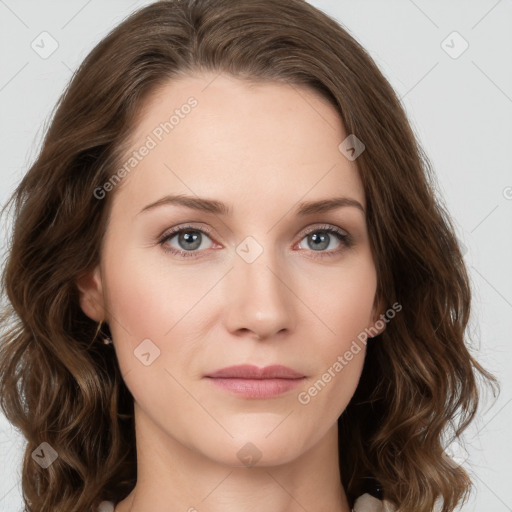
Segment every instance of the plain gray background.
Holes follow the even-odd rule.
[[[336,18],[370,53],[401,98],[414,130],[432,162],[439,180],[440,192],[456,223],[459,238],[466,249],[465,257],[472,279],[474,298],[471,331],[477,342],[473,350],[477,358],[500,379],[502,390],[498,401],[485,400],[478,420],[465,435],[468,453],[454,451],[474,478],[476,490],[462,511],[512,512],[511,468],[512,445],[510,429],[512,422],[512,271],[512,159],[510,155],[512,135],[512,4],[509,0],[438,1],[415,0],[313,0],[312,4]],[[36,156],[50,112],[74,70],[96,43],[128,14],[150,1],[92,0],[0,0],[0,139],[1,143],[0,200],[2,204]],[[22,510],[20,469],[23,441],[0,413],[0,510],[12,512]],[[45,52],[57,47],[51,55],[40,55],[32,46],[45,37]]]

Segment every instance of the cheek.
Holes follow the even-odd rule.
[[[317,297],[313,307],[318,311],[322,322],[314,322],[317,329],[310,329],[308,338],[314,339],[314,350],[309,352],[310,358],[314,360],[318,372],[297,395],[297,401],[303,411],[304,416],[312,421],[321,414],[325,424],[333,424],[346,408],[356,389],[362,372],[366,351],[366,329],[370,326],[374,299],[376,282],[372,268],[368,266],[363,273],[340,275],[340,281],[324,286],[324,294]]]
[[[178,376],[188,368],[189,370],[194,357],[201,348],[201,341],[207,338],[210,319],[214,316],[213,307],[219,300],[208,293],[224,272],[206,271],[193,273],[185,267],[166,265],[163,258],[158,266],[141,252],[133,251],[133,253],[110,258],[107,262],[105,273],[107,313],[111,320],[110,325],[120,366],[124,373],[136,369],[131,375],[131,380],[141,372],[148,375],[155,372],[145,373],[141,354],[149,353],[145,362],[154,361],[149,364],[154,371],[168,369]]]
[[[341,264],[335,271],[331,268],[322,271],[313,276],[300,280],[301,286],[296,293],[311,311],[310,315],[319,330],[318,335],[333,342],[328,345],[334,350],[342,350],[372,323],[372,315],[377,283],[376,271],[369,254],[351,260],[345,265]]]
[[[130,337],[132,344],[152,336],[166,328],[171,328],[172,317],[162,318],[161,312],[162,304],[167,304],[167,311],[173,311],[173,304],[168,302],[171,297],[165,295],[165,287],[161,285],[155,287],[152,274],[142,271],[142,268],[132,265],[128,266],[121,263],[109,271],[107,284],[108,294],[108,308],[114,320],[114,327],[119,333],[122,338]]]
[[[316,346],[317,354],[322,363],[318,365],[322,372],[315,378],[321,380],[316,385],[316,391],[311,389],[311,396],[325,389],[329,389],[323,398],[327,400],[327,395],[335,394],[340,405],[346,405],[356,388],[363,367],[366,350],[367,328],[372,325],[372,315],[377,282],[375,269],[371,257],[359,259],[356,264],[340,269],[335,278],[323,281],[321,291],[311,298],[311,308],[315,310],[320,320],[315,322],[323,336],[318,335]]]
[[[120,366],[125,371],[140,366],[142,361],[135,359],[138,347],[146,347],[151,354],[151,360],[157,361],[161,355],[162,347],[161,340],[164,332],[168,331],[176,321],[170,313],[176,310],[176,305],[172,301],[179,301],[176,296],[166,292],[168,286],[141,258],[137,258],[132,254],[107,253],[104,276],[107,308],[107,314],[111,320],[110,328],[115,344]]]
[[[156,266],[153,259],[146,256],[143,251],[156,251],[157,249],[146,249],[140,252],[135,250],[130,254],[125,254],[118,258],[111,257],[106,269],[107,297],[108,308],[119,325],[125,332],[129,332],[132,338],[136,339],[153,336],[160,338],[175,326],[178,321],[185,316],[208,290],[210,285],[206,279],[196,279],[184,268],[171,268],[171,264],[166,265],[163,258]]]

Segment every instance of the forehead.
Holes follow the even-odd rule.
[[[335,192],[350,195],[365,205],[364,193],[355,162],[347,160],[337,147],[347,136],[339,113],[328,100],[309,88],[278,82],[251,82],[222,74],[202,74],[179,77],[169,81],[148,97],[142,106],[130,140],[130,154],[145,145],[151,148],[123,181],[122,185],[146,199],[153,199],[155,193],[180,192],[220,198],[226,193],[226,202],[232,203],[233,194],[240,198],[256,194],[269,200],[288,197],[310,199],[331,195]]]

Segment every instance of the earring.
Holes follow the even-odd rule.
[[[102,336],[101,338],[103,342],[105,345],[112,344],[112,340],[110,336]],[[96,332],[94,336],[93,341],[95,340],[97,336],[100,331],[103,321],[100,321],[96,330]]]

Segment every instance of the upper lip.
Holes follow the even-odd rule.
[[[206,377],[219,378],[235,378],[258,379],[267,379],[276,378],[293,379],[305,377],[304,375],[288,367],[281,365],[273,365],[262,368],[252,365],[245,364],[227,367],[206,375]]]

